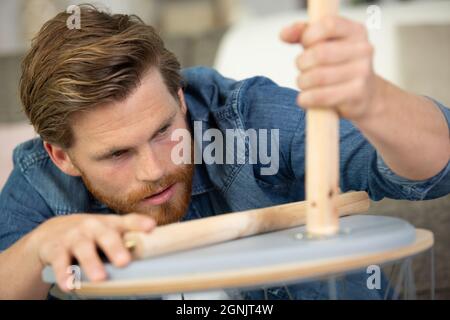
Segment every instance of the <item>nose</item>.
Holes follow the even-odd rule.
[[[159,180],[163,177],[164,173],[164,169],[159,160],[155,155],[155,153],[150,146],[146,146],[148,147],[140,153],[137,158],[135,171],[136,179],[142,182],[155,182]]]

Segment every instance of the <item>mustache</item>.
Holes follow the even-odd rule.
[[[147,183],[142,187],[137,190],[130,192],[126,198],[126,202],[130,204],[138,202],[148,197],[161,192],[171,186],[178,182],[188,181],[192,169],[183,168],[170,175],[166,176],[162,178],[157,182],[153,183]]]
[[[148,183],[144,186],[138,190],[131,192],[128,196],[126,200],[128,203],[132,203],[137,202],[143,199],[151,196],[160,192],[164,190],[172,185],[177,182],[174,178],[169,177],[157,183],[153,184]]]

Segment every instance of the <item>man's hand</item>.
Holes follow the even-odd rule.
[[[449,127],[443,113],[430,99],[407,92],[375,74],[372,66],[373,48],[369,42],[365,28],[362,24],[339,17],[331,17],[309,24],[300,22],[284,29],[281,33],[282,40],[289,43],[303,45],[304,50],[295,62],[301,74],[298,78],[298,86],[302,90],[298,98],[298,104],[306,109],[315,107],[335,109],[340,116],[351,121],[376,149],[378,153],[391,170],[398,175],[411,180],[420,181],[428,179],[434,176],[445,168],[449,161],[450,153]]]
[[[376,77],[372,68],[373,46],[369,43],[366,29],[362,24],[340,17],[329,17],[315,23],[308,24],[300,22],[283,29],[280,35],[283,41],[290,43],[303,45],[304,50],[296,60],[296,65],[300,72],[297,82],[298,86],[302,91],[298,99],[298,104],[307,109],[316,107],[336,109],[340,116],[352,120],[356,120],[368,114],[375,105],[372,101],[376,91]]]
[[[35,230],[29,238],[43,266],[48,265],[52,266],[56,277],[58,286],[65,292],[69,291],[68,284],[69,276],[68,269],[75,257],[90,281],[98,281],[105,280],[107,275],[98,253],[97,248],[101,249],[112,263],[117,267],[125,267],[131,260],[131,255],[124,245],[122,239],[122,233],[129,231],[136,231],[149,232],[157,225],[151,217],[135,214],[130,214],[122,216],[112,215],[76,214],[49,219]]]

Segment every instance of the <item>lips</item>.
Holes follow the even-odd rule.
[[[147,197],[142,200],[143,203],[148,204],[154,205],[158,205],[162,204],[166,202],[173,196],[175,187],[175,184],[172,185],[156,193],[151,196]]]

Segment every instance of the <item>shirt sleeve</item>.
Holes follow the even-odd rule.
[[[446,166],[437,174],[429,179],[417,181],[418,180],[411,180],[400,176],[395,173],[389,168],[380,155],[377,155],[377,162],[378,170],[388,179],[394,183],[402,186],[403,192],[409,195],[414,199],[411,200],[425,200],[432,199],[444,196],[450,193],[450,161],[448,161]],[[449,128],[450,133],[450,109],[439,102],[429,97],[440,110],[443,114]]]
[[[432,199],[444,196],[450,193],[450,162],[435,176],[425,180],[411,180],[400,176],[393,172],[386,164],[375,148],[370,143],[354,125],[349,120],[341,119],[339,128],[340,132],[340,187],[343,192],[352,191],[366,191],[371,199],[376,201],[385,198],[411,200],[423,200]],[[302,162],[304,155],[305,133],[305,122],[302,121],[294,135],[291,146],[291,151],[292,167],[295,175],[298,177],[304,176],[304,168],[294,164]],[[450,117],[450,110],[437,102],[436,103],[442,112],[443,112],[448,124]]]
[[[51,211],[43,199],[39,194],[29,183],[20,171],[17,168],[13,170],[0,194],[0,252],[7,249],[22,237],[34,229],[47,219],[52,217]]]

